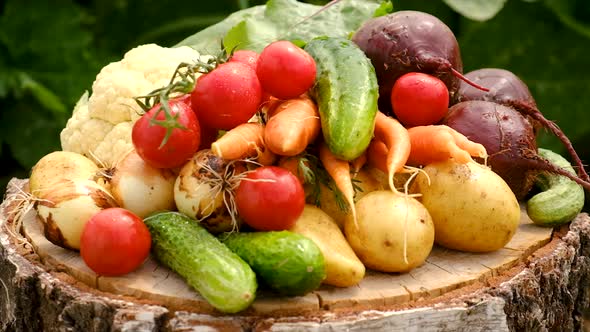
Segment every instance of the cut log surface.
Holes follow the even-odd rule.
[[[135,272],[118,278],[97,277],[84,263],[77,252],[60,248],[47,241],[32,209],[20,218],[16,217],[22,197],[19,193],[26,187],[26,180],[12,179],[0,209],[0,331],[326,331],[576,331],[582,328],[582,314],[589,306],[588,285],[590,281],[590,217],[584,213],[577,216],[570,224],[559,229],[544,228],[533,225],[524,212],[519,230],[509,244],[497,252],[481,254],[466,253],[435,247],[425,264],[405,274],[392,274],[369,271],[359,286],[346,288],[324,286],[306,296],[285,298],[261,291],[251,308],[238,314],[228,315],[217,312],[176,274],[150,258]]]

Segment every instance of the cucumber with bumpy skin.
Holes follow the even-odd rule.
[[[333,154],[342,160],[353,160],[362,154],[368,146],[373,136],[375,118],[378,110],[377,102],[378,98],[378,84],[375,70],[371,62],[360,48],[350,40],[344,38],[328,37],[317,37],[308,42],[303,48],[314,58],[316,65],[316,81],[310,92],[318,105],[323,136],[328,147]]]
[[[254,301],[257,288],[256,275],[249,265],[194,220],[177,212],[160,212],[144,219],[152,237],[152,250],[159,261],[180,275],[214,307],[222,312],[233,313],[246,309]]]
[[[534,223],[539,225],[553,227],[569,222],[582,211],[585,201],[585,196],[584,189],[578,184],[564,176],[553,174],[546,172],[540,172],[535,179],[535,185],[542,191],[530,198],[527,202],[527,212],[529,216]],[[556,153],[546,149],[538,148],[539,155],[571,173],[575,174],[573,167],[565,158]]]
[[[300,234],[287,231],[270,231],[266,232],[233,233],[220,235],[220,240],[241,257],[250,265],[262,282],[281,295],[293,296],[303,295],[318,288],[326,277],[326,270],[324,257],[319,247],[310,239]]]

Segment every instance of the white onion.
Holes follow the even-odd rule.
[[[93,215],[103,209],[118,206],[114,199],[102,186],[91,180],[75,180],[63,179],[55,183],[53,187],[44,191],[42,195],[38,196],[35,207],[37,211],[38,215],[44,226],[45,235],[50,242],[62,247],[77,250],[80,248],[80,237],[85,224]]]
[[[90,159],[78,153],[66,151],[54,151],[41,158],[33,167],[29,179],[29,189],[32,195],[36,197],[43,194],[44,191],[49,190],[64,179],[75,180],[91,180],[95,178],[99,172],[98,166]]]
[[[124,157],[121,161],[117,163],[112,171],[110,181],[110,191],[120,207],[124,208],[143,218],[157,211],[170,210],[176,210],[174,198],[174,186],[176,175],[171,169],[161,169],[152,167],[145,163],[141,157],[133,150]]]
[[[233,190],[238,178],[237,174],[245,169],[236,162],[229,163],[225,160],[216,156],[208,149],[203,149],[195,154],[181,169],[174,186],[174,197],[178,211],[197,220],[212,233],[217,233],[236,230],[240,227],[240,222],[237,218],[233,201]]]

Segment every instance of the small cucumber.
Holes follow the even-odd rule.
[[[378,110],[377,102],[378,98],[378,85],[375,70],[370,60],[359,47],[350,40],[344,38],[328,37],[317,37],[308,42],[303,48],[314,58],[316,65],[316,81],[310,92],[318,105],[323,136],[328,147],[333,154],[342,160],[353,160],[362,154],[368,146],[373,136],[375,118]]]
[[[177,212],[161,212],[144,219],[145,223],[149,229],[152,237],[152,250],[159,261],[186,279],[187,283],[196,290],[215,308],[226,313],[234,313],[246,309],[254,301],[257,288],[256,275],[249,265],[194,220]]]
[[[260,279],[271,289],[283,295],[294,296],[302,295],[318,288],[326,276],[326,269],[323,255],[318,246],[310,239],[302,235],[288,231],[272,231],[268,232],[233,233],[220,235],[220,239],[233,251],[245,260],[252,268]]]
[[[551,227],[560,225],[571,221],[583,208],[585,201],[585,195],[584,190],[580,185],[569,179],[563,176],[541,171],[537,176],[535,180],[535,185],[543,191],[535,195],[527,201],[527,212],[532,221],[536,224]],[[560,155],[547,149],[538,148],[539,155],[547,159],[556,165],[565,169],[574,174],[576,173],[570,163]]]

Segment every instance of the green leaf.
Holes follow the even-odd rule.
[[[37,101],[41,106],[50,111],[57,117],[62,118],[66,118],[70,115],[67,108],[59,97],[46,87],[33,79],[27,74],[21,71],[19,77],[21,91],[30,93]]]
[[[251,49],[259,51],[266,45],[279,38],[278,33],[273,24],[265,20],[244,20],[237,24],[229,30],[223,40],[223,43],[225,50],[230,51],[241,49]]]
[[[590,86],[588,82],[590,63],[588,40],[562,24],[549,9],[536,3],[528,3],[520,1],[510,1],[502,11],[490,21],[481,23],[465,20],[462,25],[463,31],[457,35],[466,72],[483,67],[503,68],[511,71],[521,78],[528,86],[540,109],[547,119],[554,121],[573,142],[578,141],[590,132],[590,123],[588,116],[590,108]],[[563,145],[554,137],[544,133],[538,139],[539,146],[564,153]]]
[[[380,5],[375,11],[373,15],[373,17],[375,17],[384,16],[393,12],[394,10],[393,3],[392,5],[391,1],[383,1]]]
[[[61,130],[65,124],[65,120],[58,121],[50,114],[44,111],[41,105],[30,99],[24,98],[22,99],[13,99],[9,100],[11,108],[8,112],[4,110],[0,115],[0,121],[3,125],[1,135],[2,139],[7,145],[13,158],[25,169],[30,169],[42,156],[59,148],[60,146],[60,134]],[[30,93],[25,96],[31,97]],[[0,104],[0,106],[7,106],[4,104]],[[1,151],[4,153],[8,151]]]
[[[229,30],[237,24],[248,18],[258,19],[262,17],[265,9],[265,5],[259,5],[235,12],[231,14],[221,21],[206,28],[184,39],[174,46],[189,46],[204,54],[218,54],[221,50],[222,40]]]
[[[210,54],[217,54],[222,40],[224,46],[227,50],[236,49],[251,49],[260,52],[265,45],[277,39],[298,40],[308,40],[319,35],[340,36],[345,37],[352,31],[356,30],[366,19],[371,18],[380,6],[381,1],[375,0],[343,0],[331,6],[325,10],[313,16],[322,6],[309,4],[292,0],[270,0],[265,5],[257,6],[235,12],[222,21],[191,36],[182,41],[177,45],[188,45],[202,52]]]
[[[488,20],[492,18],[504,7],[506,0],[444,0],[445,3],[454,10],[465,17],[477,21],[484,21]]]
[[[28,78],[24,80],[27,89],[37,89],[40,85],[62,100],[63,104],[69,107],[73,106],[81,91],[89,88],[101,66],[100,62],[95,58],[91,48],[92,42],[92,35],[83,26],[86,18],[82,10],[76,5],[70,1],[64,0],[48,1],[28,1],[8,0],[5,5],[3,14],[0,18],[0,43],[6,48],[5,63],[15,72],[27,73]],[[19,73],[17,76],[19,84],[23,83],[22,78]],[[45,93],[37,90],[42,98]]]
[[[590,38],[590,2],[587,0],[545,0],[545,4],[555,13],[562,23],[575,31],[588,38]]]

